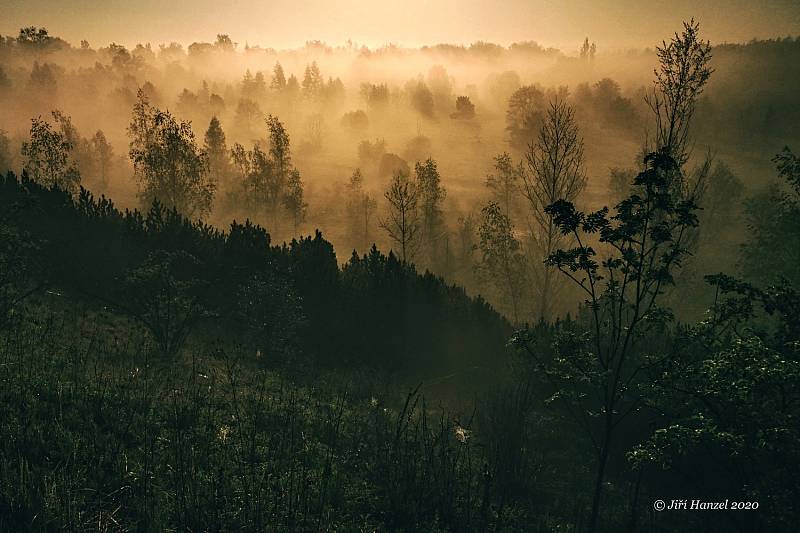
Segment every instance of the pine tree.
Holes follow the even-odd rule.
[[[310,100],[316,100],[320,97],[323,86],[323,80],[318,65],[314,60],[309,67],[307,64],[305,71],[302,86],[304,97]]]
[[[271,81],[270,88],[277,91],[283,91],[286,87],[287,83],[284,72],[283,68],[279,62],[276,63],[273,69],[273,76]]]
[[[228,157],[228,151],[225,134],[218,119],[215,115],[211,120],[204,137],[204,148],[208,157],[209,171],[209,176],[213,183],[220,185],[226,183],[230,168],[230,161]]]

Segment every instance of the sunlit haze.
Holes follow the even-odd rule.
[[[506,45],[514,41],[532,40],[569,51],[587,35],[603,49],[650,46],[671,35],[671,29],[693,17],[703,22],[705,36],[715,42],[735,42],[796,34],[800,29],[800,3],[793,0],[717,0],[701,1],[683,0],[642,2],[637,0],[593,1],[506,0],[502,1],[450,0],[384,0],[369,2],[350,0],[292,0],[220,2],[215,0],[179,1],[104,1],[4,0],[0,22],[0,34],[13,34],[21,26],[34,25],[47,27],[70,42],[86,39],[95,47],[115,42],[129,46],[140,43],[212,41],[217,33],[228,33],[237,43],[277,48],[297,47],[310,40],[319,40],[335,46],[349,40],[372,47],[392,43],[410,47],[438,43],[469,43],[480,40]]]

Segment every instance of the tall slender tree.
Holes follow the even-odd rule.
[[[518,207],[519,202],[520,184],[524,171],[522,164],[514,165],[512,158],[506,151],[494,158],[495,173],[487,175],[486,185],[492,192],[493,199],[501,208],[504,215],[512,221]]]
[[[519,323],[521,316],[521,309],[526,283],[526,273],[525,258],[519,242],[514,235],[513,225],[497,203],[491,202],[481,210],[481,222],[478,230],[479,236],[478,248],[481,255],[480,261],[477,266],[478,277],[496,288],[504,302],[510,302],[512,314],[515,323]]]
[[[106,189],[109,182],[109,174],[114,155],[113,148],[106,138],[105,134],[99,129],[92,138],[91,142],[91,146],[94,154],[98,181],[101,188]]]
[[[304,190],[300,172],[294,167],[289,174],[283,198],[283,204],[292,220],[294,234],[297,235],[299,224],[305,221],[307,206],[304,200]]]
[[[353,235],[353,240],[360,243],[364,252],[368,250],[370,243],[370,228],[373,214],[377,207],[377,203],[364,188],[363,183],[363,177],[360,169],[356,167],[347,184],[347,192],[348,196],[346,204],[347,216],[349,223],[351,235]]]
[[[583,142],[574,119],[574,113],[564,100],[557,99],[550,103],[536,141],[529,144],[526,155],[527,171],[522,174],[522,192],[526,201],[529,230],[532,277],[537,294],[540,319],[549,319],[553,309],[553,301],[561,285],[561,279],[553,276],[552,268],[543,262],[568,239],[555,223],[552,215],[547,210],[548,206],[559,200],[574,202],[585,187],[584,159]]]
[[[446,190],[441,185],[441,179],[436,162],[432,158],[428,158],[424,163],[417,162],[415,166],[416,187],[419,200],[421,231],[420,237],[430,264],[436,263],[439,259],[440,243],[445,234],[442,205],[446,195]]]
[[[270,85],[270,88],[276,91],[283,91],[286,87],[287,82],[282,65],[277,61],[273,68],[273,74]]]
[[[411,181],[405,173],[396,173],[384,195],[388,205],[387,217],[381,220],[380,225],[387,233],[389,237],[400,249],[401,261],[408,262],[411,258],[418,244],[419,220],[418,206],[419,198],[419,192],[415,182]]]
[[[227,146],[225,134],[217,117],[213,116],[205,133],[204,140],[204,149],[208,157],[209,179],[218,187],[225,187],[230,171],[230,165],[229,152]]]

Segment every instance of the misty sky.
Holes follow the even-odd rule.
[[[704,36],[717,43],[800,34],[800,1],[796,0],[572,0],[501,0],[494,2],[487,0],[379,0],[368,2],[353,0],[135,0],[0,0],[0,34],[15,35],[22,25],[43,26],[74,44],[86,38],[93,47],[105,46],[112,41],[130,46],[139,43],[212,41],[217,33],[229,33],[235,42],[279,48],[297,47],[309,40],[317,39],[336,45],[349,40],[372,46],[394,43],[409,46],[440,43],[466,43],[484,40],[506,45],[514,41],[533,40],[571,52],[586,35],[597,42],[600,50],[652,46],[680,27],[680,21],[693,17],[701,22]]]

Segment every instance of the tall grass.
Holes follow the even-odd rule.
[[[101,313],[72,309],[19,317],[2,334],[0,348],[0,516],[0,530],[141,531],[371,531],[380,530],[417,531],[551,530],[548,517],[536,516],[510,492],[527,489],[522,478],[542,467],[537,457],[516,449],[526,444],[519,435],[501,447],[482,436],[476,412],[459,415],[439,404],[430,406],[417,389],[398,399],[393,393],[368,397],[356,393],[363,385],[311,388],[288,382],[234,347],[189,348],[181,361],[164,360],[134,327]],[[486,428],[511,426],[501,416],[517,416],[526,407],[501,405]]]

